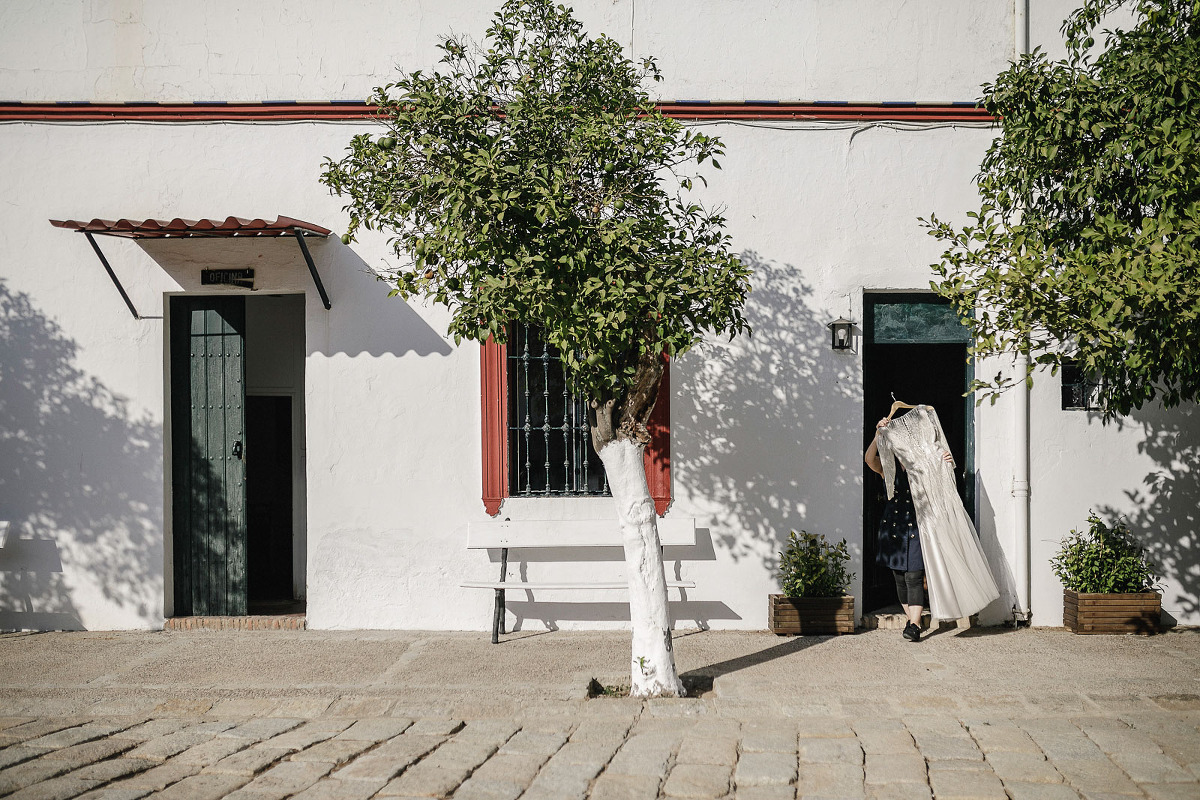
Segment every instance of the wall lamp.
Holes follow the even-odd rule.
[[[839,318],[827,325],[832,333],[832,338],[831,345],[833,350],[838,351],[848,350],[852,348],[854,321],[843,318]]]

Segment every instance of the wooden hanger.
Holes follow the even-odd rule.
[[[916,407],[914,406],[895,399],[894,393],[890,393],[894,401],[889,412],[886,419],[890,421],[898,410],[903,409],[912,409]]]

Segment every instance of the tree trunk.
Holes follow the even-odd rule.
[[[599,451],[617,509],[622,535],[629,582],[629,600],[632,630],[631,695],[635,697],[682,696],[686,694],[675,667],[667,602],[666,581],[653,501],[646,481],[643,455],[644,445],[634,440],[620,437],[611,441]]]
[[[686,694],[675,667],[667,602],[666,581],[653,501],[647,484],[643,454],[650,437],[646,425],[655,404],[663,367],[657,354],[650,353],[641,355],[635,382],[618,407],[617,401],[593,402],[594,417],[591,432],[595,448],[604,464],[608,481],[617,509],[627,567],[632,634],[631,695],[635,697],[682,696]]]

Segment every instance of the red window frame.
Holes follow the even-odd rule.
[[[498,516],[503,499],[509,496],[508,469],[507,347],[489,338],[481,347],[482,473],[482,498],[486,512],[491,516]],[[664,516],[671,502],[670,429],[670,368],[668,357],[663,354],[664,370],[658,399],[648,424],[651,440],[644,453],[647,482],[657,515]]]

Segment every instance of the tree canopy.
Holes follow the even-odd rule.
[[[1014,383],[1031,379],[1037,365],[1061,366],[1068,358],[1101,379],[1104,416],[1126,413],[1156,399],[1167,406],[1200,399],[1200,176],[1200,6],[1199,0],[1136,0],[1134,27],[1100,32],[1106,16],[1126,0],[1087,0],[1063,24],[1068,58],[1052,62],[1039,50],[1021,59],[984,88],[982,103],[1000,122],[1002,130],[985,155],[978,181],[983,204],[963,228],[931,216],[926,225],[946,246],[933,289],[953,302],[974,333],[976,358],[1027,349],[1031,357],[1029,374],[978,380],[975,387],[993,395]]]
[[[451,35],[441,42],[442,59],[436,71],[405,73],[373,95],[387,131],[355,136],[341,161],[327,160],[321,181],[348,199],[349,241],[359,228],[387,230],[398,262],[391,276],[394,294],[430,298],[452,309],[449,331],[457,340],[505,340],[507,323],[519,322],[537,326],[545,340],[561,351],[571,388],[598,402],[613,401],[652,379],[649,404],[653,405],[659,353],[682,354],[707,331],[734,334],[748,329],[741,313],[750,271],[730,250],[722,216],[687,198],[700,164],[719,168],[720,140],[688,129],[655,109],[643,84],[660,76],[652,58],[635,65],[609,37],[590,38],[568,9],[545,0],[509,0],[498,10],[482,44]]]

